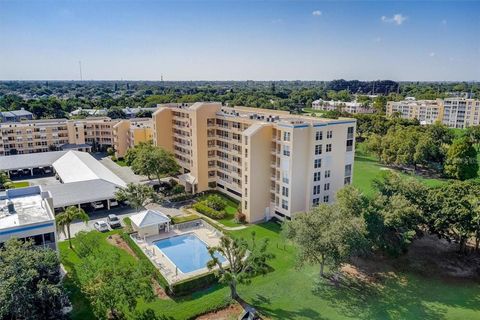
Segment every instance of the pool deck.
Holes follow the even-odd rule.
[[[170,285],[190,278],[210,272],[207,267],[187,273],[181,272],[176,266],[154,243],[156,241],[184,234],[193,233],[209,247],[216,246],[219,244],[222,233],[204,221],[202,221],[198,226],[189,222],[187,228],[179,227],[183,224],[176,225],[171,228],[169,232],[163,232],[157,235],[146,237],[145,239],[137,237],[134,233],[131,237],[139,247],[158,269]]]

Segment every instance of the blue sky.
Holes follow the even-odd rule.
[[[91,0],[0,0],[0,79],[79,79],[78,60],[82,61],[84,79],[100,80],[105,79],[158,80],[163,73],[164,80],[327,80],[343,78],[347,79],[438,80],[480,80],[480,1],[339,1],[215,1]]]

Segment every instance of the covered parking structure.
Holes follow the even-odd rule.
[[[9,177],[13,177],[17,175],[35,176],[36,171],[40,174],[47,174],[51,172],[54,172],[53,163],[67,153],[67,151],[52,151],[54,152],[49,152],[30,154],[23,154],[6,156],[0,157],[0,170],[5,171]]]
[[[72,151],[62,151],[0,157],[0,170],[17,170],[23,168],[29,168],[50,167],[55,173],[59,182],[54,184],[40,185],[42,189],[51,193],[53,200],[53,207],[58,211],[70,206],[81,206],[87,204],[93,204],[110,209],[117,190],[126,186],[126,183],[88,153],[70,150]],[[98,202],[102,202],[102,206],[99,205]]]

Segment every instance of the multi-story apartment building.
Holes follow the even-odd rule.
[[[152,118],[138,118],[140,119],[123,120],[114,125],[113,130],[113,135],[114,139],[113,146],[115,150],[116,157],[123,157],[128,149],[133,147],[137,145],[142,142],[153,141]]]
[[[288,112],[240,107],[224,107],[219,103],[196,103],[192,105],[172,104],[161,106],[153,115],[153,136],[154,144],[165,148],[173,152],[184,173],[180,178],[181,183],[185,185],[187,190],[195,193],[211,189],[220,191],[240,201],[242,210],[250,223],[274,217],[282,219],[290,219],[295,213],[305,211],[320,203],[333,201],[337,190],[351,183],[353,173],[355,120],[351,119],[341,119],[335,120],[289,114]]]
[[[402,118],[407,119],[418,119],[421,124],[432,124],[438,121],[442,121],[443,111],[443,104],[441,99],[433,100],[416,100],[408,99],[410,100],[398,101],[400,102],[388,101],[386,109],[386,114],[390,116],[397,114]]]
[[[446,126],[454,128],[466,128],[470,126],[476,126],[480,124],[479,116],[480,110],[480,100],[470,99],[456,97],[454,98],[447,98],[443,100],[443,117],[442,121]]]
[[[329,111],[338,110],[346,112],[353,114],[366,113],[374,113],[375,110],[373,108],[365,107],[363,104],[356,101],[351,102],[335,101],[333,100],[327,101],[320,99],[312,102],[312,108],[316,110]]]
[[[432,124],[438,121],[451,128],[465,128],[471,126],[480,125],[480,120],[479,116],[480,110],[480,100],[456,97],[433,100],[418,100],[412,99],[396,102],[388,102],[386,113],[390,116],[397,114],[406,119],[418,119],[421,124]]]
[[[107,147],[113,145],[113,126],[119,121],[106,118],[90,118],[79,120],[56,119],[46,120],[33,120],[29,121],[0,123],[0,156],[5,155],[45,152],[60,148],[67,149],[74,149],[82,151],[89,151],[92,146],[99,147]]]

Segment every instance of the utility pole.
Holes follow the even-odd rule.
[[[81,61],[79,60],[78,64],[79,62],[79,67],[80,81],[83,81],[82,68]]]

